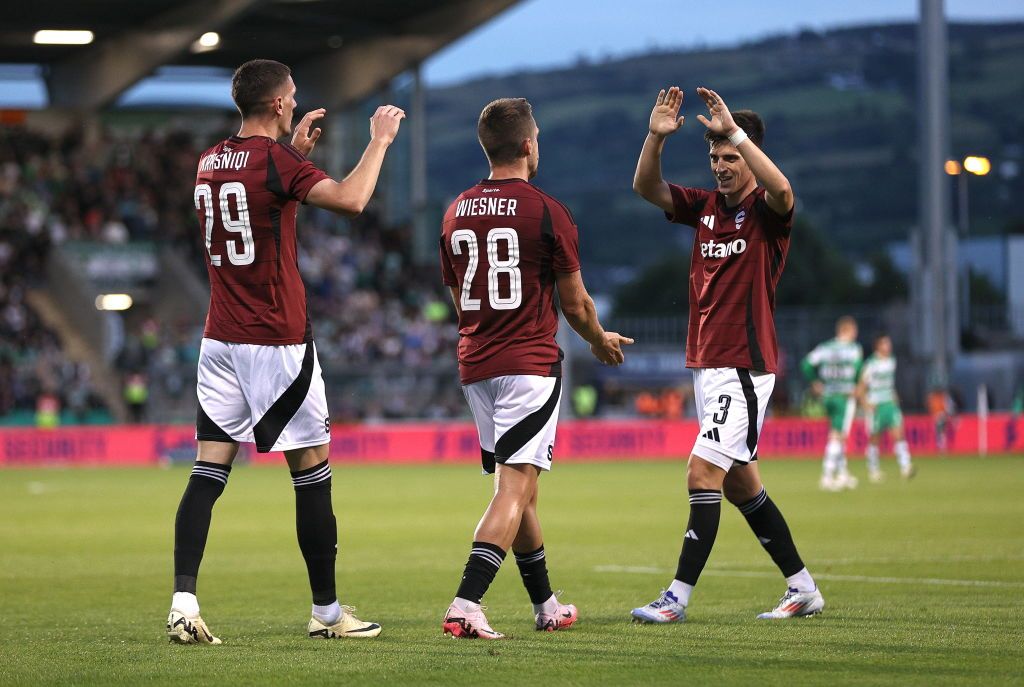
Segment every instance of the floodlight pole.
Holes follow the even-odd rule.
[[[427,264],[437,259],[437,236],[438,228],[428,226],[426,126],[426,113],[425,92],[422,75],[422,65],[418,64],[413,70],[412,93],[408,124],[410,128],[410,189],[413,231],[413,245],[414,261],[419,264]]]
[[[937,384],[948,385],[952,359],[958,350],[959,327],[955,281],[957,275],[956,240],[949,227],[951,218],[948,188],[944,168],[949,146],[948,50],[943,0],[919,0],[920,16],[918,36],[919,105],[918,109],[920,164],[919,189],[919,212],[925,271],[919,302],[922,306],[923,334],[929,342],[924,346],[931,360],[931,376]]]

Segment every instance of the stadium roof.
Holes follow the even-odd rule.
[[[290,64],[308,102],[321,102],[330,107],[342,107],[367,97],[397,75],[413,67],[438,50],[498,14],[519,0],[157,0],[54,0],[36,3],[23,1],[5,9],[0,32],[0,63],[42,65],[52,107],[92,110],[112,104],[120,94],[159,67],[170,64],[233,68],[254,56],[275,59]],[[94,42],[86,45],[38,45],[33,35],[41,29],[86,30],[94,33]],[[199,50],[197,40],[207,32],[218,32],[221,41],[214,49]]]

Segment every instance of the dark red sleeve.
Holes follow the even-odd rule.
[[[788,211],[785,215],[780,215],[773,210],[764,199],[765,189],[758,189],[758,197],[754,204],[754,208],[758,215],[767,233],[778,236],[787,237],[790,235],[794,216],[795,206]]]
[[[558,202],[551,202],[545,200],[551,219],[555,241],[552,264],[553,271],[561,273],[572,273],[580,270],[578,228],[568,210]]]
[[[683,187],[670,183],[668,184],[671,194],[674,208],[672,213],[665,212],[666,218],[671,222],[696,227],[699,221],[699,214],[705,205],[711,192],[703,189]]]
[[[277,143],[270,151],[281,182],[281,187],[289,198],[300,201],[304,201],[312,187],[321,181],[331,177],[317,167],[290,144],[284,143]]]
[[[446,243],[444,234],[442,233],[439,243],[440,259],[441,264],[442,280],[445,285],[452,287],[458,286],[457,276],[451,263],[450,258],[446,249]]]

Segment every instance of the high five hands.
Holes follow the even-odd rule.
[[[654,109],[651,114],[649,128],[651,134],[658,137],[665,137],[675,132],[683,125],[685,117],[679,114],[683,100],[683,91],[676,85],[667,90],[663,89],[659,92]],[[715,134],[727,136],[735,132],[738,128],[725,102],[716,92],[704,87],[698,87],[697,92],[708,108],[710,120],[702,114],[696,117],[701,123]]]
[[[403,109],[391,105],[381,105],[370,119],[371,139],[378,140],[389,145],[397,135],[401,120],[407,116]],[[321,128],[317,127],[311,129],[314,123],[324,117],[326,113],[326,108],[319,108],[306,114],[294,129],[291,144],[305,156],[309,156],[322,132]]]
[[[710,121],[702,115],[698,115],[697,119],[714,134],[728,137],[739,129],[734,120],[728,107],[720,96],[714,91],[704,87],[698,87],[697,92],[708,108],[711,117]]]
[[[306,114],[294,129],[291,144],[304,155],[308,157],[315,145],[323,130],[318,127],[310,129],[316,121],[324,117],[326,113],[326,108],[319,108]]]
[[[649,128],[650,133],[657,137],[662,138],[672,134],[682,126],[685,118],[679,114],[683,99],[683,93],[678,87],[674,86],[667,91],[663,89],[659,92],[654,109],[651,114]]]

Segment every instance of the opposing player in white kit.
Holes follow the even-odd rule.
[[[686,365],[694,370],[695,401],[701,426],[687,466],[690,514],[674,580],[655,601],[632,610],[635,621],[658,623],[685,621],[690,595],[709,556],[718,532],[722,494],[742,512],[757,537],[787,580],[787,590],[777,607],[758,618],[785,618],[819,613],[824,605],[823,598],[799,556],[784,518],[763,488],[756,462],[759,436],[774,383],[778,357],[774,323],[775,290],[788,253],[795,197],[787,179],[761,148],[765,128],[759,116],[749,110],[732,113],[718,94],[706,88],[696,89],[712,117],[697,116],[706,129],[711,168],[717,183],[714,191],[670,185],[661,176],[661,157],[665,139],[681,127],[682,92],[675,86],[659,94],[636,171],[633,190],[666,213],[667,219],[696,228],[690,266],[689,327],[686,345]]]
[[[220,644],[200,616],[195,587],[215,501],[223,492],[240,442],[255,442],[258,452],[283,451],[291,472],[296,498],[297,537],[306,563],[313,601],[307,636],[318,638],[375,637],[382,630],[378,624],[361,621],[338,602],[335,590],[337,531],[331,498],[331,470],[328,462],[330,426],[324,384],[314,346],[296,254],[296,212],[302,201],[342,214],[357,215],[371,198],[388,145],[396,137],[404,112],[393,106],[380,107],[371,119],[371,141],[358,165],[344,181],[336,182],[306,159],[322,130],[310,127],[326,113],[322,108],[308,113],[296,128],[291,145],[276,140],[292,132],[295,87],[288,66],[269,60],[253,60],[240,66],[232,79],[232,96],[242,116],[240,132],[205,152],[199,160],[194,197],[199,223],[205,237],[211,300],[198,366],[197,459],[175,518],[174,593],[165,631],[172,642],[187,644]]]
[[[440,248],[443,281],[450,289],[459,316],[460,340],[458,352],[461,382],[478,430],[484,471],[495,474],[495,493],[474,534],[474,539],[461,583],[443,621],[443,632],[457,638],[501,639],[505,636],[491,628],[479,604],[511,546],[534,609],[536,630],[551,631],[567,628],[577,620],[576,606],[561,604],[551,590],[537,506],[539,473],[550,468],[555,451],[555,434],[561,391],[561,351],[555,341],[559,321],[554,299],[556,289],[566,321],[590,344],[593,354],[605,364],[617,365],[623,362],[621,346],[633,340],[603,330],[580,274],[577,228],[566,206],[529,183],[539,164],[538,129],[529,103],[523,98],[497,100],[484,107],[478,123],[478,137],[490,164],[490,176],[458,196],[445,215]]]

